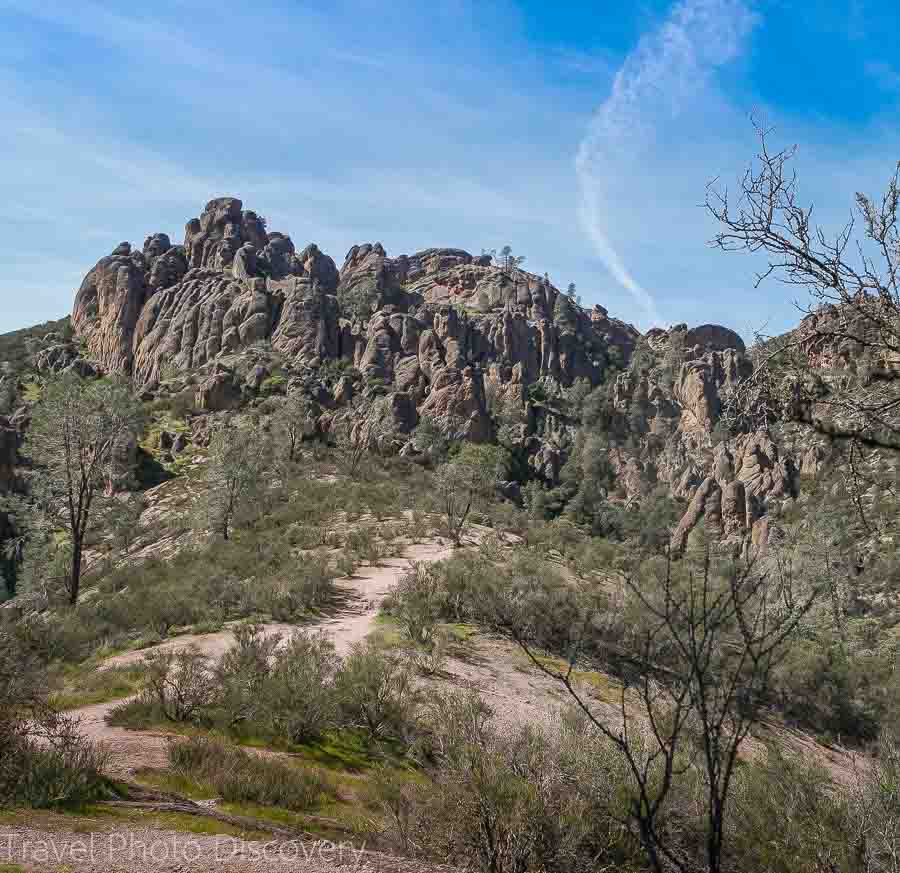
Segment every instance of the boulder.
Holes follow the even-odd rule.
[[[735,442],[735,465],[737,478],[744,483],[747,493],[757,498],[764,499],[796,496],[797,491],[796,472],[792,463],[787,459],[781,459],[777,446],[766,431],[758,431],[738,438]]]
[[[395,423],[400,433],[407,434],[411,433],[415,428],[418,420],[416,406],[412,397],[407,392],[394,392],[390,397],[390,406],[392,415]]]
[[[188,437],[183,432],[176,435],[171,447],[171,451],[174,456],[184,451],[189,443]]]
[[[736,385],[748,372],[748,362],[739,352],[730,349],[723,351],[708,351],[700,358],[682,364],[673,388],[673,396],[682,406],[681,427],[683,431],[711,431],[718,420],[721,410],[721,392],[723,387]]]
[[[719,325],[705,324],[685,331],[684,346],[688,348],[699,346],[708,351],[717,351],[734,350],[742,354],[746,351],[744,341],[735,331]]]
[[[726,485],[722,492],[721,513],[725,534],[729,535],[737,533],[743,533],[747,527],[747,505],[745,487],[744,483],[740,481],[732,481]]]
[[[181,247],[171,247],[165,234],[157,234],[148,238],[142,252],[133,251],[129,243],[121,243],[109,256],[101,259],[85,278],[76,296],[72,317],[72,325],[76,334],[86,342],[91,356],[104,371],[130,373],[132,368],[134,333],[145,303],[157,292],[179,282],[186,270],[186,261]]]
[[[63,371],[70,366],[77,357],[77,351],[73,345],[68,343],[56,343],[41,349],[35,356],[34,360],[35,368],[42,372],[46,372],[55,374]]]
[[[682,552],[686,546],[689,535],[706,515],[708,511],[713,515],[720,511],[721,504],[720,499],[721,492],[717,482],[711,477],[707,477],[697,490],[689,506],[672,535],[671,540],[671,549],[675,552]]]
[[[207,412],[223,411],[237,408],[240,404],[242,399],[242,392],[231,371],[223,370],[215,370],[195,389],[195,406],[200,410]]]
[[[94,379],[99,378],[102,374],[102,370],[96,362],[90,361],[83,358],[77,358],[66,367],[66,372],[70,372],[75,374],[84,379]]]
[[[250,390],[255,392],[259,391],[265,381],[270,377],[271,373],[269,369],[264,364],[256,364],[253,368],[245,380],[245,384]]]

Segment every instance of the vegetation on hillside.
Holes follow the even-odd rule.
[[[896,443],[897,181],[881,205],[859,198],[868,238],[883,253],[888,272],[846,264],[844,238],[829,244],[811,230],[784,169],[790,154],[770,155],[762,144],[761,167],[744,180],[749,212],[714,198],[711,207],[725,227],[718,244],[766,250],[789,281],[809,286],[828,307],[811,313],[804,334],[752,349],[750,378],[729,384],[716,428],[694,430],[698,460],[727,463],[729,447],[758,432],[778,446],[801,440],[811,463],[783,474],[790,487],[769,505],[764,538],[747,524],[738,535],[718,536],[712,511],[672,545],[687,502],[660,485],[657,464],[664,455],[673,482],[682,462],[650,419],[685,374],[683,331],[639,344],[627,366],[598,351],[600,384],[534,381],[514,397],[494,383],[484,399],[490,417],[479,444],[465,439],[470,423],[456,412],[401,422],[385,381],[332,362],[298,375],[265,342],[252,347],[218,385],[242,399],[210,413],[197,374],[165,373],[165,390],[149,402],[109,378],[34,370],[32,355],[47,326],[0,339],[8,408],[21,403],[30,422],[20,454],[22,481],[1,508],[8,599],[0,618],[0,806],[80,806],[123,790],[107,780],[103,751],[82,738],[65,708],[83,700],[121,700],[108,716],[111,725],[172,732],[169,771],[145,775],[169,788],[304,825],[322,817],[404,854],[494,873],[612,869],[662,871],[797,871],[871,873],[896,869],[900,816],[900,580]],[[510,652],[558,693],[556,710],[541,724],[510,716],[472,689],[452,687],[449,664],[464,663],[475,634]],[[382,631],[342,651],[312,625],[346,606],[346,579],[414,542],[441,537],[452,558],[412,564],[381,604]],[[857,763],[843,770],[792,751],[792,731],[803,731]],[[200,636],[227,628],[235,642],[220,658],[165,642],[188,631]],[[146,649],[136,665],[97,671],[110,653]],[[511,274],[522,260],[507,248],[494,257]],[[373,289],[361,285],[354,313],[365,317]],[[542,461],[524,449],[528,436],[541,437]],[[554,317],[566,319],[574,287]],[[259,389],[240,393],[256,372]],[[339,386],[343,400],[324,414]],[[739,490],[747,513],[755,496]]]

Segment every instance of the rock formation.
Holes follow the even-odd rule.
[[[231,196],[211,200],[186,226],[183,245],[174,245],[164,233],[150,235],[139,252],[124,242],[88,272],[76,296],[72,326],[102,370],[126,373],[149,396],[174,375],[193,373],[194,405],[202,413],[232,410],[263,388],[271,373],[262,363],[250,367],[250,375],[237,377],[236,362],[262,344],[276,354],[293,381],[308,385],[328,362],[355,369],[366,384],[388,394],[398,433],[409,434],[423,417],[459,423],[469,440],[492,440],[497,434],[496,403],[512,403],[522,410],[520,437],[531,472],[549,485],[556,484],[573,442],[574,422],[531,394],[565,391],[580,382],[594,388],[618,372],[611,396],[618,439],[609,450],[619,489],[630,500],[661,484],[690,505],[672,541],[680,549],[701,519],[725,536],[745,534],[765,511],[766,500],[792,496],[801,464],[816,460],[784,458],[766,433],[751,434],[713,448],[713,435],[721,412],[722,394],[749,372],[744,343],[734,331],[715,325],[650,330],[645,337],[598,305],[585,311],[544,277],[493,265],[491,258],[452,248],[435,248],[391,258],[379,242],[352,246],[340,268],[312,243],[298,252],[288,235],[267,230],[265,220]],[[323,411],[322,431],[359,388],[345,378],[310,389]],[[47,366],[57,370],[73,364],[67,351],[47,350]],[[638,350],[651,363],[627,367]]]

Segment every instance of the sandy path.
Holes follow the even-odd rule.
[[[494,711],[497,720],[507,726],[548,722],[554,713],[573,704],[562,685],[526,663],[520,650],[511,642],[479,635],[473,640],[465,659],[447,658],[440,677],[426,682],[437,687],[470,687],[477,690]],[[379,565],[360,568],[353,578],[337,580],[345,600],[339,612],[305,627],[322,629],[330,636],[340,654],[345,655],[354,643],[362,642],[375,628],[375,621],[384,597],[413,561],[431,562],[445,559],[454,552],[449,546],[434,542],[408,546],[401,556],[385,559]],[[143,767],[164,768],[168,765],[167,745],[173,735],[162,731],[136,731],[108,726],[104,718],[120,701],[75,709],[83,731],[94,740],[102,742],[110,752],[109,771],[126,776]],[[807,735],[768,724],[768,728],[795,755],[814,758],[826,767],[837,781],[847,784],[855,780],[861,757],[844,750],[825,748]],[[176,649],[193,646],[214,659],[220,658],[235,641],[232,632],[227,629],[212,634],[179,636],[160,645],[157,649]],[[617,702],[599,700],[585,688],[595,712],[610,723],[618,723],[621,718]],[[134,651],[107,660],[108,667],[138,662],[146,651]],[[263,626],[263,633],[289,635],[298,626],[271,622]],[[749,755],[759,753],[757,741],[747,741]]]
[[[380,566],[361,568],[353,578],[340,580],[339,584],[349,595],[347,607],[339,614],[316,625],[331,637],[339,653],[345,655],[352,645],[365,639],[374,630],[374,622],[384,597],[409,567],[411,562],[434,562],[449,558],[454,550],[450,547],[435,543],[426,543],[407,547],[402,556],[383,560]]]
[[[437,542],[408,546],[401,556],[384,560],[377,566],[359,568],[353,578],[338,580],[338,585],[346,599],[340,612],[315,624],[305,626],[324,629],[333,640],[339,653],[345,654],[354,643],[364,640],[372,630],[382,601],[389,590],[409,567],[411,561],[437,561],[450,556],[452,549]],[[110,755],[108,767],[111,773],[127,776],[144,767],[165,768],[168,761],[167,745],[173,735],[158,731],[135,731],[108,725],[105,719],[112,709],[121,704],[120,700],[80,708],[70,713],[78,718],[82,732],[93,740],[103,743]],[[199,635],[187,634],[169,640],[152,650],[176,650],[193,646],[214,660],[220,658],[234,643],[233,633],[226,629],[215,633]],[[122,666],[139,662],[148,650],[137,650],[110,658],[104,666]],[[286,635],[297,629],[296,625],[270,623],[263,626],[265,635],[279,634]]]

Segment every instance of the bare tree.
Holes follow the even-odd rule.
[[[694,871],[697,867],[667,830],[666,809],[677,780],[692,771],[700,774],[704,797],[706,871],[717,873],[724,868],[728,800],[741,747],[762,714],[774,672],[785,653],[785,644],[813,603],[812,598],[784,597],[778,582],[748,563],[714,572],[708,551],[699,570],[680,571],[668,560],[664,576],[655,588],[645,578],[625,577],[624,587],[640,610],[643,625],[633,630],[638,644],[631,655],[617,654],[625,661],[629,678],[622,686],[617,722],[601,715],[574,681],[575,668],[585,648],[598,649],[592,634],[598,618],[593,610],[584,610],[582,631],[569,653],[567,670],[558,671],[535,653],[541,641],[541,626],[548,616],[523,611],[514,592],[499,608],[500,619],[537,667],[562,684],[593,726],[621,752],[634,785],[627,824],[640,840],[653,871]]]
[[[107,754],[80,735],[77,717],[58,712],[51,704],[49,698],[50,679],[45,663],[24,641],[19,633],[0,628],[0,729],[0,806],[13,808],[17,806],[42,807],[84,803],[108,792],[108,783],[101,774],[107,762]]]
[[[48,382],[34,411],[25,449],[34,462],[37,473],[34,490],[35,502],[35,519],[31,527],[35,531],[42,529],[49,537],[55,531],[64,531],[69,555],[68,568],[62,580],[70,603],[76,604],[79,596],[85,543],[90,531],[102,513],[95,511],[114,483],[122,477],[122,449],[136,439],[142,420],[140,405],[125,384],[109,380],[86,381],[67,374]]]
[[[773,151],[768,144],[771,132],[755,124],[760,146],[757,156],[740,181],[737,198],[715,180],[708,187],[706,208],[722,227],[711,244],[725,251],[764,253],[767,265],[757,276],[757,285],[771,275],[790,286],[802,287],[810,294],[810,304],[799,307],[807,315],[794,336],[771,341],[761,335],[753,351],[753,372],[726,401],[726,416],[737,426],[764,427],[776,417],[802,423],[833,440],[853,441],[862,446],[900,450],[900,228],[897,221],[900,204],[900,164],[890,179],[885,193],[878,201],[858,192],[855,212],[838,232],[829,236],[814,220],[813,207],[800,204],[796,174],[790,167],[797,147]]]
[[[857,771],[846,800],[848,820],[853,838],[852,847],[859,870],[869,873],[898,873],[900,869],[900,815],[897,810],[900,803],[900,747],[895,736],[883,733],[879,739],[877,755],[865,768]],[[838,869],[835,864],[828,869]]]

